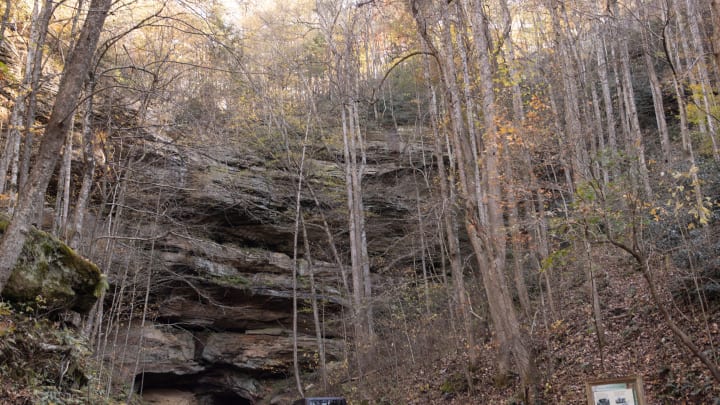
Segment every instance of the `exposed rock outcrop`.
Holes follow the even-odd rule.
[[[142,184],[169,184],[172,195],[163,214],[170,220],[160,225],[153,245],[158,272],[166,274],[162,286],[156,288],[151,298],[153,317],[142,330],[133,325],[120,369],[129,377],[134,372],[142,381],[144,390],[173,389],[193,392],[198,403],[254,403],[271,397],[270,388],[272,381],[292,375],[292,303],[294,294],[298,299],[298,348],[301,368],[311,372],[317,365],[317,345],[312,315],[309,275],[314,275],[316,297],[323,312],[324,346],[329,360],[340,359],[342,351],[343,329],[339,316],[347,298],[340,268],[328,249],[320,249],[311,262],[302,257],[293,262],[294,210],[297,177],[288,169],[254,155],[252,151],[224,147],[202,150],[169,144],[165,139],[153,138],[144,144],[143,157],[153,163],[142,173],[148,178],[136,180]],[[417,199],[428,192],[424,181],[409,181],[409,175],[433,162],[429,151],[418,145],[401,145],[414,153],[403,156],[376,141],[368,146],[368,166],[365,177],[368,239],[371,257],[383,256],[383,261],[373,262],[375,272],[386,266],[413,266],[412,257],[419,244],[406,230],[414,227]],[[326,160],[310,160],[307,187],[300,198],[308,226],[309,239],[316,244],[328,243],[319,215],[321,211],[334,230],[340,250],[346,242],[345,226],[344,175],[338,154]],[[135,206],[158,198],[140,189],[128,194]],[[140,218],[131,225],[145,233],[148,221]],[[292,274],[295,266],[298,273],[298,289],[293,291]]]
[[[32,227],[28,236],[19,259],[2,293],[2,298],[24,302],[35,302],[52,311],[61,310],[71,310],[82,313],[89,311],[99,296],[105,284],[98,267],[93,263],[82,257],[55,237]],[[8,219],[0,216],[0,234],[8,225]]]

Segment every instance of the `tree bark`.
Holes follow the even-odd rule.
[[[570,163],[572,184],[569,190],[571,197],[579,181],[589,177],[585,143],[584,134],[580,117],[580,103],[576,79],[578,75],[570,54],[571,51],[566,39],[560,22],[564,12],[564,3],[557,0],[553,0],[550,6],[556,46],[558,50],[561,67],[561,74],[563,84],[565,133],[568,139],[570,154]]]
[[[20,160],[20,165],[16,179],[14,175],[12,180],[16,180],[18,189],[23,187],[27,179],[29,171],[32,149],[34,141],[34,132],[33,128],[35,121],[35,116],[37,104],[37,98],[40,87],[40,82],[43,63],[44,47],[49,25],[50,19],[54,10],[53,0],[46,0],[39,17],[38,22],[38,30],[32,64],[32,70],[30,78],[30,93],[27,100],[27,107],[25,119],[25,134],[22,144],[22,156],[17,155]]]
[[[58,159],[59,153],[69,128],[69,123],[75,110],[78,97],[89,70],[90,66],[103,26],[111,5],[112,0],[92,0],[86,20],[80,33],[80,37],[68,59],[63,73],[54,105],[40,145],[37,162],[32,169],[25,187],[20,191],[14,215],[0,243],[0,292],[9,278],[22,249],[30,226],[29,220],[35,208],[42,203],[46,189]]]
[[[93,107],[93,94],[95,87],[95,81],[91,78],[86,82],[85,89],[86,100],[85,103],[85,110],[83,116],[83,158],[84,162],[83,175],[80,191],[77,198],[74,211],[70,239],[70,245],[74,250],[79,248],[83,230],[84,218],[93,182],[96,165],[94,150],[96,141],[92,125]]]
[[[2,19],[0,23],[0,46],[4,45],[5,39],[5,33],[9,21],[10,13],[13,2],[13,0],[6,0],[5,7]]]
[[[510,146],[506,136],[502,136],[502,145],[504,152],[504,175],[507,180],[506,190],[508,211],[508,237],[511,242],[513,263],[513,277],[517,294],[524,314],[528,319],[531,315],[531,305],[521,258],[520,227],[519,221],[520,217],[515,187],[512,181],[517,181],[513,176]],[[513,117],[512,120],[513,136],[521,133],[525,117],[522,98],[522,92],[519,85],[519,75],[517,71],[513,41],[509,39],[506,43],[506,54],[509,78],[511,83]],[[502,0],[501,5],[508,27],[513,23],[508,7],[507,0]],[[527,148],[522,143],[518,148]]]
[[[505,227],[503,221],[499,166],[499,144],[496,117],[492,64],[490,57],[490,42],[487,36],[487,26],[481,5],[464,0],[459,4],[438,3],[436,11],[443,21],[440,27],[440,46],[435,46],[433,36],[428,31],[424,7],[434,7],[433,3],[410,2],[411,10],[421,36],[437,58],[450,100],[451,135],[457,159],[459,195],[465,216],[465,226],[481,274],[496,335],[496,340],[500,347],[497,358],[500,375],[508,371],[510,359],[514,359],[524,386],[533,387],[536,375],[532,353],[521,336],[520,327],[504,273],[506,269],[505,256]],[[470,139],[472,135],[463,130],[463,101],[457,81],[457,71],[453,51],[451,6],[457,12],[461,23],[454,32],[471,34],[477,54],[474,67],[478,69],[481,100],[479,108],[483,113],[483,139]],[[481,181],[474,171],[479,164],[478,156],[482,158],[484,176]],[[467,113],[471,114],[470,106],[465,105]],[[470,39],[460,37],[459,41]],[[462,15],[468,16],[465,22]]]
[[[310,294],[316,338],[316,342],[318,347],[318,354],[320,366],[320,374],[323,385],[323,389],[326,390],[328,382],[324,335],[318,306],[317,291],[314,275],[314,268],[307,229],[304,219],[300,217],[301,223],[305,253],[305,257],[308,267],[308,275],[310,283]]]
[[[662,88],[655,69],[653,59],[650,53],[651,51],[649,45],[645,41],[644,57],[650,83],[656,120],[660,137],[662,151],[665,163],[669,163],[672,158],[672,153],[670,145],[670,139],[669,134],[662,96]]]
[[[617,153],[617,136],[616,123],[612,98],[608,76],[608,64],[605,29],[601,29],[599,43],[597,47],[598,72],[602,91],[602,95],[604,107],[606,128],[608,136],[607,140],[608,150],[601,151],[601,153],[613,156]]]
[[[37,46],[39,41],[40,32],[43,31],[40,27],[40,13],[38,0],[35,0],[32,12],[30,36],[21,86],[15,99],[8,127],[8,132],[5,141],[5,147],[0,158],[0,194],[6,191],[17,192],[17,165],[21,140],[21,133],[28,124],[24,121],[26,117],[27,104],[27,100],[33,90],[32,82],[33,70],[35,59],[35,53],[39,51]],[[11,173],[9,178],[7,178],[9,169]]]
[[[634,90],[630,65],[630,60],[627,41],[621,39],[620,48],[621,57],[620,61],[622,76],[622,87],[625,106],[625,110],[629,125],[629,132],[626,146],[628,153],[636,159],[633,165],[640,180],[643,193],[648,199],[652,197],[652,189],[650,185],[649,176],[645,155],[644,144],[640,127],[637,109],[635,102]],[[616,2],[614,6],[616,16],[619,14]]]
[[[506,249],[505,230],[503,216],[499,166],[499,143],[496,116],[497,112],[494,89],[492,63],[490,59],[490,40],[487,36],[487,22],[483,13],[482,5],[477,3],[472,4],[467,0],[462,0],[462,4],[469,18],[470,27],[477,53],[484,128],[483,142],[484,150],[482,154],[485,172],[485,180],[484,184],[486,201],[487,223],[476,222],[470,216],[466,222],[466,226],[479,263],[493,321],[497,328],[504,331],[507,346],[513,356],[522,380],[523,386],[533,388],[537,379],[537,374],[532,353],[521,333],[520,326],[504,274],[506,264],[505,259]],[[487,255],[487,261],[480,258],[483,254]],[[482,240],[483,247],[479,249],[478,243]],[[465,157],[475,160],[475,155]],[[476,203],[482,204],[483,200]]]
[[[684,16],[678,0],[670,0],[672,10],[667,10],[667,14],[672,13],[676,20],[676,25],[673,38],[677,44],[673,44],[669,42],[670,35],[666,34],[664,38],[666,43],[666,53],[668,47],[673,47],[678,59],[673,62],[675,75],[686,75],[689,79],[689,86],[701,90],[692,92],[692,102],[701,109],[705,111],[710,111],[710,101],[708,97],[708,92],[711,88],[705,62],[706,58],[704,49],[697,24],[694,20],[694,2],[690,0],[685,1],[687,15]],[[716,141],[715,124],[711,115],[707,113],[707,119],[703,119],[696,123],[701,133],[710,137],[713,149],[713,155],[716,160],[720,160],[720,150]],[[681,54],[686,57],[685,65],[687,70],[683,71],[680,67],[683,63]],[[679,81],[683,91],[685,84]],[[667,29],[673,28],[669,23]],[[691,33],[689,41],[687,32]]]
[[[713,26],[713,51],[715,62],[716,69],[720,71],[720,0],[712,0]]]
[[[687,14],[687,22],[690,32],[693,46],[695,54],[699,61],[696,65],[699,77],[700,89],[701,93],[698,98],[701,99],[701,104],[704,111],[705,121],[712,144],[713,148],[713,156],[716,161],[720,161],[720,146],[717,142],[717,124],[711,113],[716,105],[712,92],[712,85],[710,79],[710,75],[708,71],[707,56],[703,39],[700,29],[698,21],[702,21],[702,17],[698,15],[696,0],[686,0]]]
[[[444,232],[446,240],[453,285],[453,294],[463,325],[463,332],[468,352],[469,364],[474,367],[478,361],[479,355],[475,337],[473,332],[469,298],[467,293],[463,271],[455,209],[457,204],[455,195],[452,190],[451,186],[454,182],[454,177],[446,170],[445,161],[439,128],[439,115],[436,91],[430,80],[430,67],[427,55],[424,59],[424,77],[430,93],[430,120],[434,137],[434,151],[438,167],[438,175],[442,204],[442,214]]]

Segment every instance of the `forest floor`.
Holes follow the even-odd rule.
[[[720,387],[702,363],[674,337],[650,296],[647,283],[627,254],[606,246],[595,249],[593,260],[601,303],[605,346],[600,351],[584,275],[576,269],[553,275],[564,281],[559,304],[560,316],[554,322],[544,321],[537,314],[532,331],[526,331],[534,346],[540,378],[539,404],[587,404],[586,382],[598,379],[637,376],[642,378],[646,404],[720,404]],[[429,361],[404,364],[401,372],[369,374],[361,385],[345,384],[344,389],[351,392],[350,399],[373,398],[369,403],[443,404],[521,404],[520,381],[516,376],[502,384],[497,382],[494,365],[495,347],[489,341],[481,347],[480,366],[468,373],[467,360],[458,349]],[[718,364],[720,341],[720,301],[716,297],[704,311],[690,289],[682,290],[686,295],[678,295],[679,287],[668,280],[688,279],[688,275],[669,265],[664,269],[654,269],[655,280],[668,307],[683,330]],[[467,384],[469,374],[473,386]]]

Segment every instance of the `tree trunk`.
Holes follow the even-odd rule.
[[[608,62],[605,35],[605,30],[603,29],[600,34],[600,40],[597,49],[598,71],[602,91],[602,95],[604,107],[606,128],[608,136],[607,142],[608,150],[602,150],[601,153],[610,155],[613,158],[617,152],[617,140],[616,123],[610,86],[608,75]]]
[[[482,5],[475,3],[471,8],[468,0],[463,0],[462,3],[469,18],[470,28],[478,55],[478,65],[484,127],[484,150],[482,155],[485,165],[485,191],[487,219],[486,223],[475,223],[472,216],[468,217],[466,226],[478,260],[493,321],[497,328],[504,331],[508,346],[514,358],[524,386],[532,388],[536,383],[537,375],[531,351],[521,333],[520,326],[504,275],[506,247],[500,184],[501,178],[498,165],[500,143],[498,137],[492,65],[490,58],[490,40],[487,36],[487,27]],[[475,162],[475,155],[465,156]],[[487,263],[481,256],[487,254]],[[478,246],[482,239],[484,247]],[[477,200],[478,205],[484,203]]]
[[[469,364],[474,368],[477,364],[479,356],[475,336],[473,332],[469,298],[467,293],[462,266],[462,259],[459,246],[458,229],[455,212],[455,208],[457,204],[456,199],[451,187],[454,182],[452,174],[447,173],[439,126],[439,115],[436,91],[430,80],[430,72],[429,57],[424,57],[424,77],[430,93],[430,120],[434,138],[434,152],[438,167],[438,175],[442,204],[442,213],[443,227],[446,240],[453,286],[453,294],[462,323],[465,342],[468,352]]]
[[[56,235],[62,235],[63,238],[67,239],[68,225],[68,216],[70,200],[70,192],[72,160],[72,154],[74,131],[74,117],[70,124],[70,129],[66,136],[65,143],[62,150],[62,161],[57,179],[57,186],[55,208],[55,215],[53,223],[53,229]],[[78,0],[76,9],[73,16],[70,36],[73,41],[76,36],[80,17],[83,12],[83,6],[84,0]]]
[[[640,127],[635,99],[630,66],[630,60],[627,42],[623,40],[620,45],[621,55],[621,66],[623,79],[622,83],[624,100],[630,128],[629,138],[627,144],[628,153],[635,158],[634,167],[641,183],[640,185],[645,196],[649,199],[652,197],[652,189],[650,185],[649,176],[645,155],[644,144]]]
[[[684,16],[680,7],[679,0],[670,0],[672,10],[667,10],[667,13],[672,13],[676,20],[676,25],[674,35],[675,45],[669,39],[670,35],[665,34],[666,49],[672,47],[677,55],[677,60],[673,61],[675,74],[689,77],[689,87],[700,90],[692,92],[692,102],[705,112],[710,110],[710,102],[707,91],[711,88],[705,62],[704,47],[699,36],[697,22],[688,20],[694,19],[694,2],[686,0],[685,4],[688,15]],[[720,153],[719,146],[716,141],[714,121],[710,114],[706,114],[706,119],[702,119],[695,123],[702,134],[710,137],[713,149],[713,155],[716,160],[720,159]],[[688,71],[683,71],[681,54],[686,57],[685,65]],[[687,37],[688,30],[691,34],[689,42]],[[685,83],[680,82],[684,92]],[[673,28],[669,23],[667,29]]]
[[[94,150],[96,141],[92,123],[93,109],[93,94],[95,86],[95,81],[91,78],[86,82],[85,89],[86,100],[85,103],[85,109],[83,117],[83,158],[84,162],[83,175],[80,191],[78,195],[73,216],[73,221],[70,234],[70,245],[74,250],[79,248],[83,230],[84,218],[93,182],[96,165]]]
[[[38,20],[39,31],[37,35],[37,40],[33,57],[30,87],[30,93],[27,100],[27,107],[25,120],[25,135],[22,144],[23,151],[17,178],[18,189],[23,187],[27,179],[29,171],[34,135],[35,112],[37,105],[37,96],[40,89],[40,81],[43,65],[42,61],[44,53],[44,46],[50,19],[54,10],[53,0],[46,0]]]
[[[426,316],[431,317],[430,300],[430,288],[426,258],[427,244],[425,237],[425,223],[422,211],[422,201],[420,193],[420,189],[417,178],[417,173],[419,169],[415,168],[412,152],[408,152],[408,156],[409,164],[413,169],[412,175],[414,188],[418,230],[420,246],[420,255],[423,279],[424,297]]]
[[[659,80],[655,69],[650,47],[646,42],[644,53],[644,57],[650,83],[656,120],[657,124],[665,163],[669,163],[672,158],[672,152],[670,146],[670,140],[664,108],[661,84]]]
[[[695,66],[698,72],[700,88],[701,94],[697,97],[701,99],[702,110],[704,109],[705,121],[712,144],[714,160],[720,161],[720,146],[717,142],[717,123],[711,113],[716,105],[712,92],[712,87],[708,70],[705,46],[698,22],[702,21],[702,17],[698,15],[696,0],[686,0],[687,14],[687,22],[691,35],[692,43],[695,54],[699,61]]]
[[[588,297],[591,303],[593,315],[593,319],[601,360],[600,369],[604,369],[604,355],[603,351],[606,341],[604,334],[605,330],[600,304],[600,300],[597,287],[593,265],[592,251],[588,221],[584,218],[582,233],[583,250],[586,261],[584,266],[586,277]]]
[[[71,120],[70,125],[70,129],[66,135],[66,138],[61,152],[62,158],[57,179],[57,186],[55,206],[55,216],[53,224],[53,230],[56,235],[66,235],[67,217],[69,191],[71,180],[72,152],[73,145],[72,140],[74,133],[73,129],[75,120]]]
[[[715,66],[717,70],[720,70],[720,0],[712,0],[713,26],[713,50]]]
[[[528,319],[531,315],[531,305],[523,268],[523,262],[520,257],[522,246],[520,240],[521,234],[520,229],[518,204],[514,182],[510,147],[506,136],[502,136],[502,145],[504,152],[504,176],[507,180],[506,190],[508,211],[508,236],[512,246],[513,268],[513,277],[517,294],[524,314]],[[508,68],[508,72],[511,83],[513,117],[512,121],[513,135],[519,135],[522,130],[524,119],[524,113],[522,97],[522,92],[520,88],[514,50],[512,40],[506,42],[506,53]],[[501,4],[506,20],[506,24],[510,25],[512,21],[506,0],[502,0]],[[526,148],[523,144],[519,148]]]
[[[38,0],[35,0],[32,12],[31,23],[30,42],[28,46],[22,82],[17,97],[15,98],[8,128],[8,132],[5,141],[5,147],[0,158],[0,193],[8,191],[13,192],[17,192],[16,183],[17,177],[17,161],[19,153],[21,138],[21,132],[27,123],[24,122],[27,106],[27,99],[30,95],[32,87],[33,64],[35,60],[35,54],[38,50],[36,46],[38,42],[41,30],[39,26],[40,17],[39,4]],[[11,173],[7,179],[9,169]]]
[[[564,34],[560,23],[564,8],[563,2],[554,0],[550,6],[556,47],[559,53],[561,68],[560,74],[562,78],[564,102],[565,133],[567,137],[569,145],[562,145],[572,151],[570,155],[570,163],[572,183],[569,191],[572,196],[579,181],[589,178],[587,159],[584,157],[586,153],[584,134],[580,117],[580,103],[576,79],[577,73],[570,54],[571,51]]]
[[[663,35],[664,49],[666,53],[666,58],[671,67],[673,86],[678,105],[680,124],[679,122],[681,138],[683,152],[685,152],[685,157],[691,169],[697,167],[692,142],[688,125],[687,104],[688,102],[682,87],[677,73],[682,70],[682,62],[677,47],[671,39],[668,30],[664,30]],[[700,181],[697,175],[697,170],[690,170],[694,196],[695,194],[695,203],[698,208],[697,212],[701,215],[705,216],[705,210],[701,209],[704,205],[703,195]],[[670,10],[663,10],[665,20],[668,14]]]
[[[326,391],[328,382],[327,373],[324,336],[318,305],[317,292],[314,275],[314,268],[307,230],[305,222],[301,217],[301,224],[302,228],[305,253],[305,257],[308,267],[308,275],[310,283],[310,294],[312,310],[316,336],[316,341],[318,348],[318,354],[320,366],[320,374],[323,387]]]
[[[54,105],[41,142],[36,165],[32,169],[25,187],[20,191],[14,215],[0,243],[0,292],[3,289],[20,254],[29,230],[29,220],[34,210],[42,204],[47,186],[56,164],[62,145],[69,130],[69,123],[76,108],[76,103],[90,66],[104,23],[112,2],[111,0],[92,0],[90,7],[78,41],[68,59],[63,73]]]
[[[292,328],[293,348],[292,352],[293,360],[293,370],[298,394],[302,397],[304,396],[298,354],[298,278],[299,274],[298,246],[298,242],[300,235],[300,228],[302,212],[301,211],[301,202],[304,174],[304,168],[306,152],[305,142],[304,141],[298,169],[298,181],[296,194],[293,239],[292,291]],[[289,146],[286,147],[289,156],[290,151]],[[288,165],[293,164],[289,160]],[[313,271],[310,266],[309,271]]]
[[[0,47],[4,45],[5,39],[5,32],[7,28],[7,25],[9,21],[10,13],[13,2],[13,0],[6,0],[5,7],[2,19],[0,23]]]

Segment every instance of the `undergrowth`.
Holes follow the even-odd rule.
[[[18,305],[0,301],[0,403],[5,405],[46,404],[112,404],[120,402],[106,396],[94,371],[98,369],[87,342],[75,328],[45,317],[43,297],[38,296],[34,303]]]

